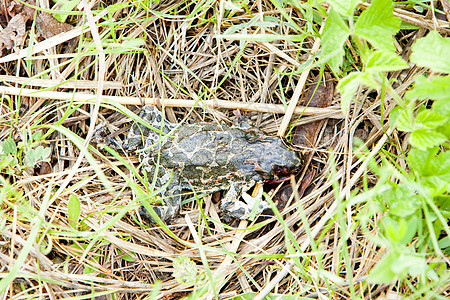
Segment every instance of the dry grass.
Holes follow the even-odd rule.
[[[354,104],[345,116],[340,113],[338,92],[331,108],[293,108],[320,69],[316,66],[310,70],[304,65],[317,38],[307,35],[302,43],[282,40],[268,41],[238,41],[217,37],[233,25],[247,23],[258,14],[278,18],[283,17],[270,1],[256,1],[243,11],[230,16],[219,3],[205,4],[195,11],[195,2],[162,1],[145,9],[136,2],[122,2],[128,6],[110,14],[100,8],[107,5],[94,1],[92,7],[103,11],[88,20],[84,27],[38,43],[31,59],[24,60],[27,50],[1,58],[0,90],[5,94],[1,102],[0,139],[12,138],[25,144],[29,134],[45,124],[46,140],[52,151],[51,170],[41,175],[38,167],[19,170],[13,175],[2,174],[7,180],[2,191],[0,254],[0,275],[5,279],[8,273],[18,277],[3,291],[2,299],[42,298],[101,297],[108,299],[143,299],[159,285],[159,296],[175,299],[192,291],[194,286],[181,284],[173,277],[175,257],[190,257],[208,280],[203,298],[214,298],[213,285],[219,298],[257,291],[259,300],[269,292],[283,294],[292,293],[324,299],[345,299],[354,296],[373,299],[383,296],[409,294],[407,286],[369,284],[365,280],[368,272],[385,252],[363,234],[364,229],[376,234],[377,219],[371,220],[372,228],[362,228],[354,215],[367,209],[363,206],[343,208],[341,203],[363,185],[362,179],[365,175],[369,186],[376,182],[376,176],[366,172],[368,159],[356,156],[360,149],[353,148],[353,139],[358,136],[378,161],[380,149],[398,156],[406,147],[405,138],[381,121],[395,105],[393,99],[380,100],[380,95],[374,90],[360,90]],[[139,101],[166,106],[166,117],[173,122],[185,121],[230,122],[235,118],[232,109],[244,110],[256,126],[273,135],[282,133],[302,115],[297,125],[330,118],[322,131],[315,146],[303,151],[314,154],[302,173],[315,170],[315,177],[303,197],[297,201],[293,194],[279,217],[273,216],[261,223],[240,222],[226,223],[210,196],[204,197],[202,214],[196,201],[187,201],[179,218],[165,227],[140,225],[133,212],[139,207],[139,199],[129,182],[137,182],[144,189],[137,166],[137,156],[131,155],[121,160],[103,151],[87,147],[95,123],[106,120],[114,128],[126,130],[131,118],[110,109],[117,103],[138,105]],[[448,33],[448,22],[433,20],[399,8],[396,12],[402,18],[415,22],[419,29],[405,30],[396,36],[398,52],[405,57],[409,55],[411,43],[431,26],[437,26],[443,32]],[[401,96],[421,70],[414,68],[407,71],[390,74],[390,78],[398,80],[396,91]],[[68,215],[70,196],[76,196],[82,205],[78,226],[71,225]],[[64,53],[63,43],[84,33],[76,53]],[[297,10],[287,7],[286,12],[302,29],[310,26]],[[293,30],[284,23],[273,31],[281,35],[292,34]],[[266,33],[268,29],[253,26],[247,30],[249,34]],[[81,16],[72,16],[69,23],[81,25]],[[125,50],[127,40],[132,40],[137,46]],[[47,92],[32,93],[44,86]],[[203,218],[203,214],[222,223]],[[301,185],[302,177],[297,176],[296,181]],[[355,66],[360,59],[354,55]],[[138,107],[128,106],[136,113]],[[75,71],[80,73],[74,82]],[[341,238],[348,233],[348,240]]]

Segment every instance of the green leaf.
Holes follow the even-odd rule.
[[[123,9],[129,6],[128,2],[120,2],[112,5],[109,5],[107,8],[108,13],[112,14],[119,10]]]
[[[427,109],[418,113],[416,117],[414,127],[417,128],[423,128],[434,129],[442,125],[447,124],[448,120],[448,118],[428,109]]]
[[[444,185],[450,186],[450,151],[440,153],[436,158],[435,157],[432,161],[432,165],[434,168],[433,173],[432,171],[430,175],[437,180],[439,185],[435,187],[439,188],[438,189]]]
[[[394,107],[391,111],[389,115],[389,123],[391,127],[392,127],[399,118],[401,113],[402,113],[403,109],[399,107]]]
[[[378,283],[389,283],[393,281],[396,277],[396,273],[390,268],[395,262],[399,256],[393,251],[391,251],[380,260],[370,272],[368,278],[369,282]]]
[[[416,79],[414,88],[406,93],[406,98],[410,100],[416,98],[420,100],[430,99],[437,100],[433,104],[432,109],[442,115],[449,117],[450,115],[450,76],[436,76],[428,80],[423,76],[418,76]]]
[[[408,108],[400,110],[400,113],[397,120],[397,129],[401,131],[410,132],[413,130],[413,124],[414,120],[412,108],[408,107]]]
[[[445,142],[447,138],[444,134],[440,133],[435,130],[423,129],[416,129],[411,133],[410,138],[410,143],[413,147],[417,147],[418,149],[425,150],[432,147],[440,145]]]
[[[189,284],[187,285],[194,284],[197,280],[197,272],[198,272],[196,264],[188,257],[180,256],[175,258],[173,262],[174,270],[173,275],[178,282],[182,284]]]
[[[386,217],[383,218],[383,223],[387,239],[388,238],[392,242],[396,244],[402,244],[406,246],[412,239],[415,235],[418,227],[418,222],[417,217],[413,216],[408,219],[403,218],[399,218],[396,220]]]
[[[15,142],[10,136],[0,143],[1,150],[2,149],[4,154],[9,155],[7,154],[17,155],[17,147]]]
[[[439,111],[439,113],[448,117],[450,117],[450,96],[449,98],[435,101],[433,104],[432,109],[435,111]]]
[[[417,276],[426,273],[427,269],[429,268],[424,258],[418,256],[413,254],[402,253],[391,267],[392,271],[400,277],[404,275],[408,274],[412,276]]]
[[[359,72],[353,72],[348,75],[340,80],[339,83],[337,87],[341,94],[341,109],[344,113],[345,114],[354,95],[357,89],[361,83],[361,77],[360,79],[361,73]]]
[[[75,228],[78,222],[81,211],[81,207],[80,202],[76,194],[72,194],[69,196],[68,207],[68,216],[70,225],[74,228]]]
[[[404,249],[389,252],[370,272],[368,280],[374,283],[390,283],[397,278],[402,278],[409,274],[410,276],[427,275],[427,271],[430,269],[425,260],[425,259],[415,254],[409,254],[407,248],[402,248]]]
[[[36,142],[40,142],[43,136],[43,134],[42,130],[38,130],[33,133],[32,132],[31,138],[32,136],[32,141]]]
[[[135,259],[129,255],[119,249],[117,249],[118,253],[120,256],[120,258],[128,262],[134,262],[137,260]]]
[[[411,149],[407,156],[407,160],[409,165],[411,169],[418,173],[422,176],[431,176],[435,172],[435,168],[433,166],[433,162],[438,151],[437,147],[434,149],[430,149],[427,151],[416,149]]]
[[[389,207],[389,214],[400,217],[404,217],[409,216],[415,213],[421,206],[421,201],[417,193],[415,188],[409,185],[401,184],[389,191],[382,196],[385,198],[386,203]]]
[[[450,73],[450,61],[449,57],[450,49],[450,38],[442,38],[437,31],[431,31],[427,36],[419,39],[413,44],[411,49],[412,51],[410,58],[411,62],[423,67],[427,67],[436,72]]]
[[[321,38],[322,46],[322,50],[321,59],[328,63],[331,69],[336,73],[340,73],[339,69],[343,61],[343,57],[345,53],[343,46],[350,33],[349,29],[347,25],[339,15],[332,9],[331,9],[327,19],[325,23],[323,34]]]
[[[355,25],[355,29],[354,30],[356,34],[370,42],[376,49],[394,51],[396,50],[393,44],[393,36],[399,31],[401,19],[393,16],[393,10],[394,6],[391,0],[374,0],[369,8],[362,13]]]
[[[355,7],[360,1],[358,0],[328,0],[327,2],[333,7],[335,11],[342,15],[349,17],[349,16],[353,15]]]
[[[51,148],[48,147],[44,148],[43,146],[39,146],[34,149],[30,149],[25,152],[25,165],[30,166],[28,167],[33,167],[36,163],[44,161],[49,161],[50,156],[51,152]]]
[[[68,14],[63,12],[70,12],[77,6],[80,1],[81,0],[75,0],[69,1],[71,0],[60,0],[57,2],[63,3],[59,8],[58,11],[60,12],[54,15],[55,19],[56,19],[61,22],[65,22],[68,16]]]
[[[407,159],[410,168],[421,177],[421,184],[431,189],[430,191],[433,195],[435,190],[438,196],[443,192],[450,189],[450,151],[442,152],[438,155],[436,155],[440,148],[436,147],[425,151],[417,149],[412,149],[409,153]]]
[[[13,158],[10,154],[6,155],[0,154],[0,171],[3,171],[3,169],[7,169],[9,167],[14,167],[13,164]]]
[[[384,72],[401,70],[409,67],[406,61],[405,61],[399,56],[394,53],[381,50],[377,50],[370,53],[366,63],[366,70],[372,72]]]
[[[444,250],[446,249],[450,249],[450,237],[448,236],[443,237],[441,240],[439,240],[438,244],[440,248],[440,249]]]
[[[134,262],[137,260],[135,259],[130,256],[126,254],[124,254],[121,256],[121,260],[122,259],[128,262]]]
[[[437,100],[450,100],[450,76],[436,76],[428,80],[424,75],[420,76],[416,76],[415,85],[413,89],[407,92],[407,98],[410,99],[417,98],[420,100],[430,99]]]

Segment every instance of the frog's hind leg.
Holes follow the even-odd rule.
[[[238,195],[233,184],[232,184],[226,194],[223,198],[221,202],[221,208],[224,213],[234,218],[248,220],[252,214],[252,211],[255,206],[255,216],[259,215],[266,209],[270,207],[266,201],[262,199],[262,195],[263,191],[262,187],[259,187],[258,193],[254,198],[245,192],[243,192],[241,196],[245,202],[238,200]]]

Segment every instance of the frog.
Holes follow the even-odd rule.
[[[180,124],[169,122],[155,106],[145,105],[138,116],[150,126],[146,126],[138,122],[133,124],[121,148],[128,152],[138,151],[140,161],[150,181],[154,179],[155,188],[161,189],[162,205],[151,207],[160,219],[164,221],[173,220],[181,211],[181,194],[183,190],[214,192],[226,191],[220,202],[220,209],[224,214],[236,219],[247,220],[261,214],[271,206],[262,196],[263,189],[259,188],[254,197],[247,192],[253,187],[262,185],[266,181],[298,171],[302,164],[301,154],[290,147],[285,140],[279,137],[267,135],[244,120],[231,125],[201,122],[189,124],[185,123]],[[138,214],[145,220],[156,223],[145,207],[141,206]]]

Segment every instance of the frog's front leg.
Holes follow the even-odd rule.
[[[172,175],[169,171],[160,166],[159,169],[159,176],[157,177],[155,186],[158,188],[164,186],[169,180],[170,182],[166,188],[161,193],[163,205],[159,206],[151,206],[160,219],[164,221],[171,220],[180,213],[181,207],[181,189],[179,185],[179,177],[175,174]],[[144,206],[141,206],[139,210],[139,214],[143,219],[152,223],[156,223],[154,219]],[[150,169],[145,169],[151,174]]]
[[[223,198],[221,202],[221,208],[224,213],[234,218],[248,220],[252,214],[252,210],[253,210],[255,206],[255,216],[261,214],[265,209],[270,208],[269,204],[264,200],[262,198],[263,189],[262,186],[258,186],[258,194],[254,197],[247,194],[244,188],[241,195],[245,202],[237,200],[239,196],[234,185],[235,184],[231,184],[229,189]]]
[[[170,196],[163,199],[163,206],[151,206],[154,211],[158,216],[161,220],[165,221],[173,219],[177,215],[179,214],[181,206],[181,197],[178,193],[178,195]],[[141,206],[139,210],[139,214],[143,219],[152,223],[157,223],[154,219],[144,206]]]
[[[151,105],[145,105],[141,110],[139,117],[144,121],[150,125],[158,131],[151,129],[144,125],[139,123],[134,123],[131,128],[125,141],[122,146],[127,152],[131,152],[143,147],[147,148],[156,144],[160,141],[160,133],[157,132],[160,131],[165,134],[169,133],[176,125],[163,118],[162,113],[155,106]]]

